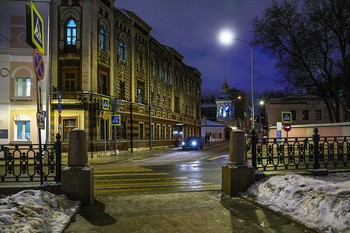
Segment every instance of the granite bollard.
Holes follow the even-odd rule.
[[[245,139],[243,131],[237,130],[230,133],[229,158],[229,162],[224,166],[222,168],[222,192],[227,195],[232,196],[237,196],[241,192],[246,192],[249,187],[255,182],[255,170],[252,166],[247,163],[246,152],[246,146]]]
[[[94,200],[94,169],[88,163],[87,149],[86,134],[84,130],[75,129],[70,132],[69,137],[68,162],[67,166],[63,168],[62,172],[61,187],[61,192],[66,195],[70,199],[76,201],[81,201],[82,205],[91,205]]]

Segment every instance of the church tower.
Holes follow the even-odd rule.
[[[217,111],[217,121],[218,121],[225,123],[233,123],[235,119],[234,118],[234,98],[229,94],[228,93],[229,87],[225,78],[225,81],[223,85],[222,92],[218,98],[216,99]]]

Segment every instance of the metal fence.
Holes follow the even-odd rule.
[[[252,165],[257,169],[265,171],[274,170],[310,169],[350,167],[350,137],[320,137],[317,127],[316,129],[315,127],[313,136],[301,138],[302,137],[276,138],[259,138],[253,130],[252,136],[252,142],[251,146],[252,152]]]
[[[0,182],[40,182],[41,185],[44,182],[49,181],[58,183],[61,182],[61,138],[59,134],[56,137],[56,142],[53,144],[45,144],[41,145],[41,150],[39,144],[32,144],[0,145]]]

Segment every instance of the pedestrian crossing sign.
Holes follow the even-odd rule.
[[[111,125],[114,126],[120,126],[120,121],[121,119],[120,114],[114,114],[116,115],[111,115]]]
[[[282,123],[292,123],[292,113],[290,112],[282,112]]]
[[[105,110],[109,110],[109,99],[105,98],[102,98],[102,109]]]
[[[42,53],[40,54],[44,54],[44,34],[45,36],[44,27],[44,21],[39,12],[31,1],[27,1],[26,4],[26,41],[29,45],[35,49],[37,49]]]

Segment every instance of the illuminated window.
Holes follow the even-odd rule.
[[[100,28],[100,49],[106,51],[108,50],[107,43],[107,33],[104,27],[102,25]]]
[[[16,79],[16,97],[30,97],[31,95],[31,78],[25,77],[19,77],[17,78]]]
[[[74,45],[76,44],[77,34],[77,29],[75,21],[73,19],[69,19],[66,25],[66,44],[69,45]]]
[[[126,51],[125,42],[122,40],[121,39],[119,46],[119,57],[121,61],[126,61]]]
[[[144,103],[144,83],[142,82],[138,82],[137,91],[137,103]]]
[[[19,115],[15,115],[13,119],[14,121],[14,140],[17,141],[29,141],[30,139],[30,127],[31,117],[27,115],[21,114],[17,114]]]
[[[17,121],[15,122],[16,128],[16,140],[30,140],[30,122],[28,121]]]

